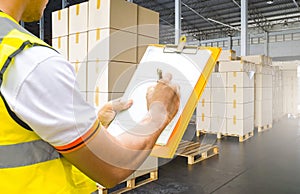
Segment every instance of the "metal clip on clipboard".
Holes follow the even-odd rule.
[[[179,43],[180,44],[176,45],[167,44],[164,48],[163,52],[166,53],[175,53],[192,54],[196,54],[198,50],[198,46],[187,46],[186,43],[186,36],[181,36],[179,42]]]

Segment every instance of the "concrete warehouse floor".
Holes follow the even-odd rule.
[[[178,193],[191,194],[214,193],[226,194],[228,193],[233,194],[237,193],[246,194],[261,193],[266,194],[270,193],[274,194],[291,193],[300,193],[300,119],[293,119],[283,118],[282,120],[274,124],[272,129],[266,131],[261,133],[256,132],[254,137],[251,138],[243,143],[238,143],[238,138],[232,137],[226,137],[221,140],[215,140],[217,135],[206,135],[201,137],[202,141],[215,141],[220,147],[220,154],[202,162],[192,165],[187,165],[187,158],[179,157],[164,165],[159,168],[159,179],[134,190],[127,192],[127,194],[173,194]],[[194,135],[195,129],[195,125],[190,125],[184,138],[188,138]]]

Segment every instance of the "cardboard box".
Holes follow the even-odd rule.
[[[247,117],[249,118],[241,119],[231,118],[227,118],[227,133],[230,134],[242,136],[250,132],[253,132],[254,128],[254,118],[252,117]]]
[[[85,33],[78,33],[70,35],[69,36],[69,61],[72,62],[86,62],[88,58],[88,53],[87,40],[88,40],[87,36],[87,32],[83,32]]]
[[[254,74],[253,77],[249,77],[252,76],[247,72],[228,72],[227,75],[227,87],[234,87],[235,84],[235,87],[240,87],[238,88],[245,87],[243,88],[252,87],[253,89],[254,85]]]
[[[273,109],[272,104],[273,106],[272,100],[261,100],[263,101],[256,100],[255,103],[255,126],[259,126],[260,127],[265,126],[271,124],[272,124],[273,120],[272,113]]]
[[[243,72],[256,71],[256,65],[250,62],[239,60],[235,60],[237,61],[220,61],[219,64],[219,72],[235,72],[239,71]]]
[[[273,88],[257,88],[256,86],[255,91],[255,100],[272,100],[273,98],[273,94],[272,92]]]
[[[72,34],[86,32],[88,31],[88,2],[84,2],[84,3],[77,4],[69,7],[69,34]]]
[[[227,119],[224,117],[211,117],[210,122],[211,120],[211,132],[214,133],[219,133],[226,134],[227,132]]]
[[[220,55],[218,59],[218,61],[227,61],[236,60],[236,51],[234,50],[222,50]]]
[[[196,117],[196,130],[204,130],[210,132],[211,130],[211,126],[210,128],[211,122],[211,118],[207,116],[204,114],[198,117]]]
[[[271,67],[269,66],[256,65],[256,73],[261,74],[265,74],[272,75],[273,73],[273,71]]]
[[[58,51],[66,60],[69,60],[69,37],[67,36],[64,36],[62,37],[53,38],[52,41],[52,47]]]
[[[88,72],[87,70],[88,81],[87,85],[88,91],[106,92],[113,93],[123,93],[125,90],[132,76],[136,69],[136,64],[119,62],[105,61],[101,61],[97,62],[88,62]]]
[[[254,88],[238,88],[232,87],[234,88],[226,88],[226,102],[228,103],[232,103],[235,99],[237,103],[242,103],[253,102],[254,100]]]
[[[53,12],[52,13],[52,38],[56,38],[61,37],[68,36],[69,32],[69,9],[67,8]]]
[[[270,57],[263,55],[253,55],[249,56],[242,56],[241,59],[247,61],[254,63],[258,65],[264,65],[268,66],[272,65],[272,59]]]
[[[210,117],[214,117],[218,118],[216,117],[226,118],[227,112],[227,107],[225,103],[218,103],[212,102],[211,105],[211,113]]]
[[[83,63],[76,62],[78,63],[71,63],[75,70],[76,74],[76,80],[78,84],[80,91],[84,92],[87,91],[87,62],[81,62]]]
[[[86,92],[87,96],[87,102],[93,106],[99,109],[100,108],[104,106],[109,100],[109,93],[105,92],[100,92],[97,91],[93,92]]]
[[[111,61],[109,60],[125,62],[136,63],[137,57],[137,47],[136,49],[137,41],[137,34],[135,34],[123,31],[111,29],[96,29],[98,30],[88,31],[88,61]]]
[[[209,88],[205,88],[199,100],[199,104],[203,102],[204,101],[206,103],[211,102],[211,90],[213,89]]]
[[[227,93],[227,88],[212,88],[211,91],[211,98],[210,102],[217,103],[226,103]]]
[[[227,74],[225,72],[221,73],[217,72],[213,72],[211,75],[211,87],[214,88],[224,88],[226,87],[227,79]]]
[[[196,116],[198,117],[202,117],[202,114],[204,114],[208,116],[212,115],[211,114],[211,103],[199,102],[201,103],[198,103],[196,110]]]
[[[141,35],[138,35],[137,48],[137,63],[139,64],[149,44],[158,44],[159,42],[158,38],[154,38]]]
[[[157,39],[159,39],[159,13],[149,9],[139,6],[138,7],[138,34],[150,37]]]
[[[228,118],[232,118],[241,119],[241,120],[249,117],[254,117],[254,102],[244,103],[237,103],[234,101],[231,103],[227,103],[226,106],[226,113],[227,113],[226,117]]]
[[[137,5],[123,0],[89,0],[89,30],[92,30],[108,28],[113,28],[134,33],[137,33]]]
[[[255,87],[262,88],[272,88],[273,81],[272,80],[272,75],[262,74],[257,73],[256,75],[255,73]]]

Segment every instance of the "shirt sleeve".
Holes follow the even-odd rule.
[[[72,151],[89,139],[99,130],[99,126],[95,126],[97,119],[96,109],[85,101],[79,89],[76,79],[75,71],[70,63],[58,55],[53,55],[38,63],[30,73],[29,73],[20,86],[17,92],[14,106],[13,108],[16,114],[30,126],[40,137],[54,146],[57,150],[62,152],[67,151]]]

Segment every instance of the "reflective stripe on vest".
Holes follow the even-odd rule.
[[[60,158],[61,156],[53,147],[46,142],[42,140],[35,140],[37,141],[33,141],[20,144],[10,145],[4,146],[0,146],[0,168],[10,168],[30,165],[55,159]]]

